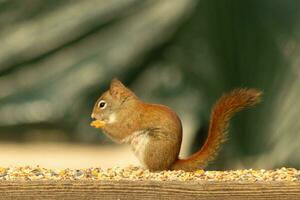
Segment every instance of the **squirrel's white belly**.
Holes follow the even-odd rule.
[[[150,138],[147,132],[143,131],[138,131],[136,132],[135,132],[130,136],[129,142],[133,151],[143,165],[145,166],[144,161],[146,153],[147,152],[145,152],[150,140]]]

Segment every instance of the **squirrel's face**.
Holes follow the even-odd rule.
[[[114,111],[118,109],[119,102],[112,97],[109,91],[105,91],[101,96],[96,102],[94,106],[93,111],[91,117],[98,120],[106,122],[108,122],[110,115],[111,115],[115,112]]]
[[[113,79],[110,86],[109,90],[108,90],[102,94],[95,104],[93,110],[91,117],[97,120],[98,120],[102,121],[106,123],[110,123],[114,122],[119,111],[125,107],[127,102],[132,99],[136,97],[133,92],[132,92],[127,88],[119,81],[115,79]]]

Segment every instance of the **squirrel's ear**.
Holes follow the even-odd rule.
[[[125,87],[122,83],[122,82],[115,78],[113,79],[112,80],[110,86],[110,90],[114,90],[116,88],[125,88]]]
[[[117,98],[120,99],[126,97],[130,95],[135,96],[133,92],[128,89],[127,87],[122,84],[122,82],[117,79],[114,78],[111,82],[109,91],[112,96]]]

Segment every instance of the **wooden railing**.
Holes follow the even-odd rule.
[[[232,181],[228,182],[218,181],[142,181],[136,180],[132,181],[128,180],[59,180],[36,180],[32,181],[18,180],[16,181],[0,181],[0,188],[1,194],[0,199],[70,199],[74,200],[79,199],[140,199],[172,199],[176,200],[191,199],[203,199],[208,200],[213,199],[232,200],[257,199],[255,200],[268,199],[286,199],[290,200],[295,199],[300,199],[300,182],[252,182]]]

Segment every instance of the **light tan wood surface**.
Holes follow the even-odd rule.
[[[240,182],[188,181],[134,181],[124,180],[120,181],[100,180],[66,180],[55,181],[0,181],[0,190],[1,194],[0,199],[88,199],[175,199],[197,199],[214,200],[212,199],[232,200],[257,199],[255,200],[268,199],[286,199],[291,200],[296,199],[300,199],[300,182],[258,182],[254,183]]]

